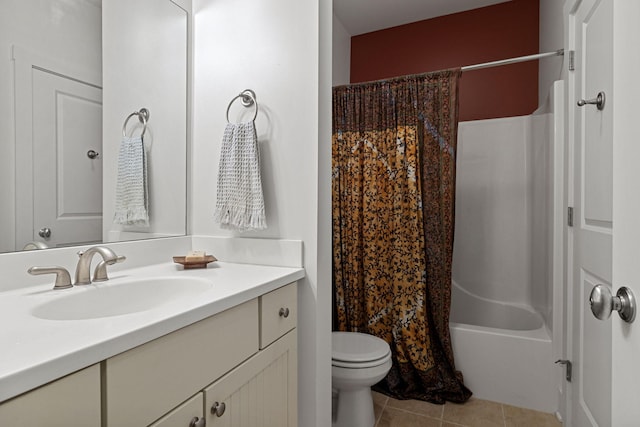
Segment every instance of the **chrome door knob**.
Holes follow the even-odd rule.
[[[39,230],[38,235],[43,238],[49,238],[51,235],[51,229],[47,228],[49,227],[44,227]]]
[[[635,297],[630,289],[626,287],[621,287],[617,292],[616,296],[613,296],[610,290],[607,286],[598,284],[592,290],[589,299],[591,310],[595,317],[601,320],[605,320],[609,318],[613,310],[618,311],[619,316],[627,323],[631,323],[635,320],[636,304]]]

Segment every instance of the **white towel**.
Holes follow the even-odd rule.
[[[118,168],[115,210],[113,222],[116,224],[149,226],[148,206],[147,165],[144,144],[141,137],[123,137],[121,142],[118,161]]]
[[[234,229],[243,231],[263,229],[267,228],[260,170],[259,149],[254,121],[243,123],[230,123],[226,125],[222,143],[217,185],[217,199],[214,214],[214,220],[220,224],[222,228]]]

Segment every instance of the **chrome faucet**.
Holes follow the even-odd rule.
[[[109,248],[101,246],[95,246],[84,251],[78,252],[79,259],[77,265],[75,273],[75,285],[91,284],[90,273],[91,264],[93,257],[96,253],[100,254],[103,259],[97,266],[94,272],[93,281],[104,281],[108,280],[107,271],[107,266],[124,261],[126,257],[117,255]]]

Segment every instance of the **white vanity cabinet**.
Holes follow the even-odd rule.
[[[105,427],[139,427],[143,426],[164,427],[199,427],[194,418],[206,417],[208,426],[262,426],[295,427],[297,423],[297,397],[296,283],[293,283],[106,360],[103,367],[103,414]],[[219,402],[218,410],[211,414],[211,406]]]
[[[101,427],[100,367],[100,364],[96,364],[45,385],[0,404],[0,426],[23,427],[67,427],[71,426],[94,427]]]

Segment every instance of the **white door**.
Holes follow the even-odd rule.
[[[640,0],[614,0],[613,26],[614,86],[612,106],[615,113],[613,127],[613,216],[614,220],[613,247],[613,284],[616,289],[626,285],[638,298],[640,295],[640,224],[638,220],[640,213],[640,136],[638,129],[640,122],[638,103],[640,96],[640,51],[638,45],[640,41]],[[625,323],[615,313],[611,318],[612,338],[612,427],[640,427],[640,316],[631,324]]]
[[[100,156],[91,159],[90,149],[97,153],[102,153],[102,92],[100,88],[59,75],[33,68],[33,204],[34,208],[33,241],[43,241],[51,247],[102,241],[102,160]],[[44,237],[38,233],[45,229],[50,229],[50,237]]]
[[[569,116],[574,125],[570,132],[573,170],[572,197],[571,203],[574,207],[574,227],[569,230],[569,261],[573,267],[569,279],[570,306],[568,312],[571,343],[568,356],[574,365],[574,374],[569,393],[570,411],[567,415],[567,426],[640,427],[640,338],[636,330],[640,325],[638,319],[632,324],[624,323],[617,314],[602,322],[592,315],[588,301],[593,285],[604,284],[614,293],[624,285],[638,295],[640,256],[638,249],[640,234],[638,215],[640,211],[640,139],[638,135],[638,110],[640,62],[637,46],[640,36],[637,20],[640,15],[640,3],[636,0],[584,0],[574,2],[576,8],[571,12],[569,29],[573,36],[576,71],[570,74],[571,86]],[[600,91],[605,93],[605,106],[601,111],[594,105],[576,106],[575,100],[595,98]]]
[[[575,68],[572,94],[575,99],[569,99],[570,118],[573,114],[573,192],[574,226],[569,231],[569,240],[573,247],[573,264],[569,284],[572,305],[569,331],[572,339],[569,358],[573,363],[573,379],[570,392],[571,403],[570,426],[593,426],[604,427],[611,426],[611,398],[612,336],[611,321],[600,321],[592,315],[588,301],[590,293],[594,286],[601,284],[612,289],[612,255],[613,215],[612,211],[613,169],[613,109],[606,102],[606,95],[611,96],[613,75],[612,0],[583,0],[571,18],[575,37]],[[595,98],[599,92],[605,92],[605,106],[601,111],[596,105],[589,104],[579,107],[575,100]]]

